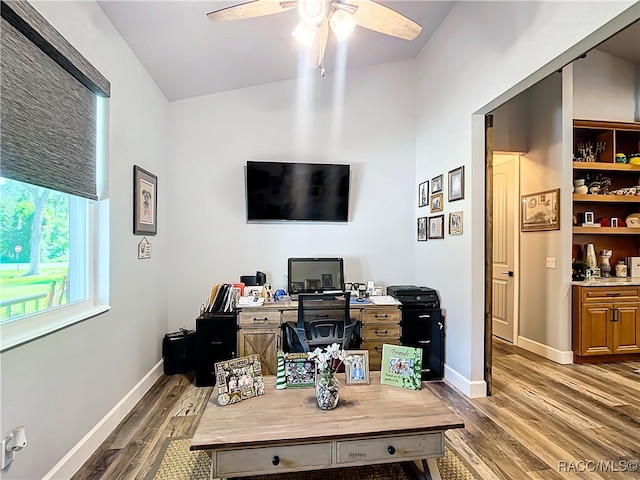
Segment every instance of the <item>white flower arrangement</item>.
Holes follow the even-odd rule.
[[[309,359],[314,359],[319,372],[320,376],[327,384],[343,363],[350,363],[354,358],[350,355],[346,355],[345,351],[336,343],[333,344],[322,349],[318,347],[313,352],[309,352]]]

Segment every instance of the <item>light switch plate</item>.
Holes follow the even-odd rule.
[[[546,260],[546,268],[555,269],[556,267],[556,258],[554,257],[547,257]]]

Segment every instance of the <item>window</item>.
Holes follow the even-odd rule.
[[[98,189],[99,154],[103,133],[104,98],[109,97],[110,83],[83,57],[27,2],[3,2],[1,6],[1,55],[0,141],[0,350],[7,349],[105,311],[109,307],[98,305],[94,289],[98,277],[93,265],[102,264],[95,257],[96,222],[94,218]]]
[[[82,198],[9,179],[0,178],[0,258],[0,322],[4,323],[28,315],[36,314],[52,308],[89,299],[87,271],[88,257],[87,233],[89,200]]]

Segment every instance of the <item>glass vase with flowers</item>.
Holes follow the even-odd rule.
[[[339,400],[339,382],[335,375],[336,373],[343,364],[350,362],[352,357],[346,354],[344,350],[336,343],[322,349],[317,347],[313,352],[309,352],[309,358],[315,360],[318,373],[316,385],[316,391],[318,406],[322,409],[329,410],[337,407]]]

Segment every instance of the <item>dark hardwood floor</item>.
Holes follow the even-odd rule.
[[[483,479],[639,479],[640,471],[632,469],[640,463],[640,375],[633,371],[640,368],[640,362],[626,362],[603,364],[560,365],[499,340],[495,340],[493,359],[493,396],[485,398],[468,399],[443,382],[430,382],[428,387],[464,419],[465,428],[448,432],[447,437],[454,450],[468,462]],[[191,378],[183,374],[161,378],[71,480],[87,480],[144,479],[152,467],[167,437],[191,435],[213,388],[195,388]]]

